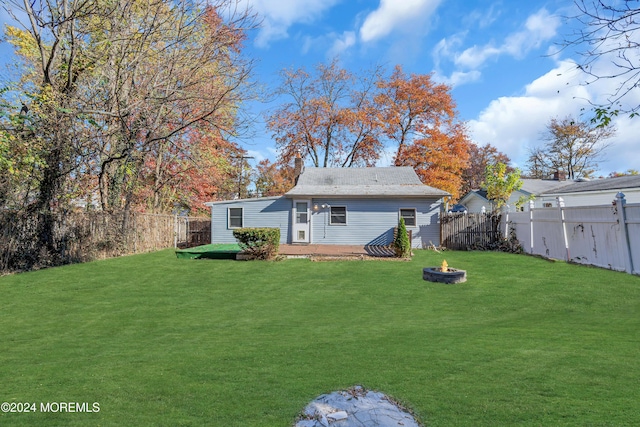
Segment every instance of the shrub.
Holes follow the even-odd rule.
[[[251,259],[270,259],[276,256],[279,248],[280,232],[280,228],[241,228],[233,231],[233,235],[238,241],[240,248],[249,255]]]
[[[475,243],[467,247],[467,250],[494,251],[498,251],[510,253],[522,254],[524,251],[516,235],[514,227],[510,227],[508,239],[501,236],[494,241],[483,244],[479,244]]]
[[[404,218],[400,218],[399,222],[396,236],[393,245],[394,250],[397,257],[405,258],[409,258],[411,255],[411,248],[409,239],[405,223]]]

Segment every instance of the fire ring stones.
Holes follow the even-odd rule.
[[[461,270],[450,268],[449,267],[446,271],[442,271],[441,267],[428,267],[423,269],[423,279],[426,281],[442,283],[447,284],[453,284],[466,282],[467,279],[465,270]]]

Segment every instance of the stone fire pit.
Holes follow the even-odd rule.
[[[466,271],[448,267],[447,262],[443,260],[443,264],[439,267],[428,267],[423,269],[423,279],[427,281],[440,283],[451,284],[466,282]]]

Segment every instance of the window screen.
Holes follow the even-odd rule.
[[[243,226],[243,208],[229,208],[228,212],[229,228],[242,228]]]
[[[300,224],[304,224],[307,223],[308,219],[307,204],[306,202],[297,202],[296,205],[296,223]]]
[[[333,225],[345,225],[347,224],[346,215],[346,207],[336,207],[332,206],[331,208],[330,217],[330,224]]]
[[[400,209],[400,217],[404,219],[406,227],[407,226],[415,227],[417,223],[416,220],[416,209],[410,208],[412,209]]]

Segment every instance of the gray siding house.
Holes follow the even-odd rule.
[[[393,241],[395,227],[402,216],[412,235],[412,247],[419,248],[440,242],[439,217],[443,199],[449,193],[423,184],[411,167],[387,167],[383,168],[305,168],[299,176],[296,186],[283,196],[206,203],[211,208],[212,222],[212,243],[231,243],[236,241],[232,233],[235,228],[246,227],[278,227],[281,233],[281,244],[371,245],[390,245]]]
[[[566,207],[610,205],[615,199],[617,192],[623,192],[627,203],[640,203],[640,175],[625,176],[570,182],[565,183],[566,185],[545,192],[539,196],[544,207],[548,207],[557,206],[557,197],[562,197]]]
[[[525,178],[521,180],[523,184],[520,190],[517,190],[512,193],[507,203],[511,211],[515,211],[519,210],[523,211],[529,209],[529,204],[526,203],[518,209],[516,207],[517,203],[521,197],[527,198],[533,195],[534,207],[543,207],[543,203],[539,197],[541,193],[555,189],[567,184],[567,181],[563,181],[558,179],[529,179]],[[493,209],[493,203],[487,197],[487,192],[484,188],[477,190],[472,190],[461,198],[458,203],[467,207],[469,213],[491,212]]]

